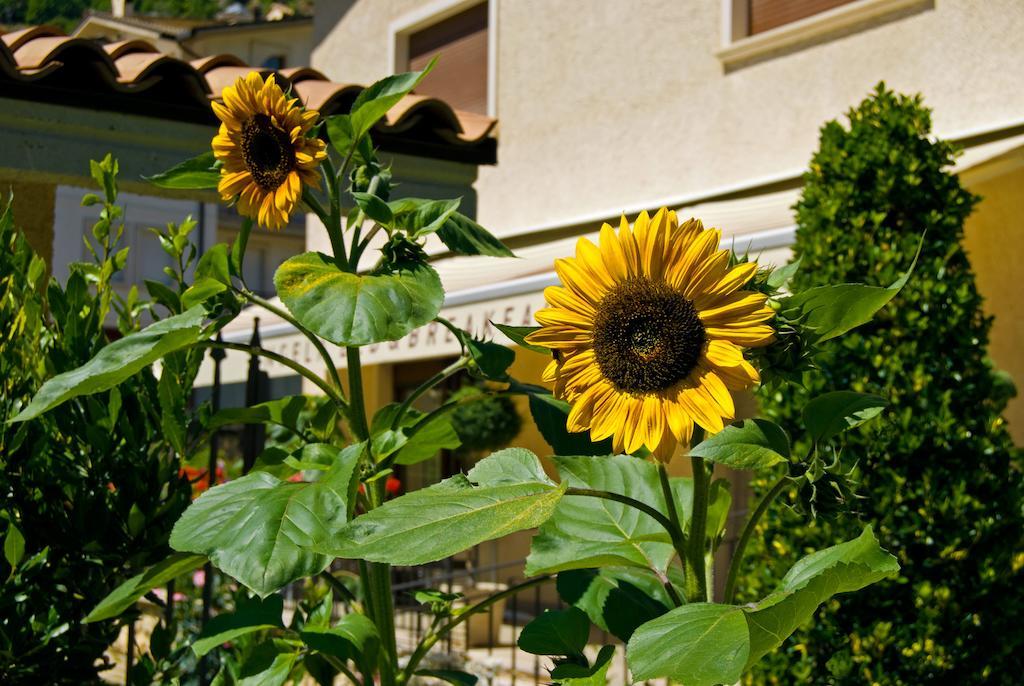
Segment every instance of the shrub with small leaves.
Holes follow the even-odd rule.
[[[949,170],[957,151],[951,144],[930,138],[930,114],[918,96],[897,95],[880,84],[872,95],[848,113],[848,127],[835,120],[824,125],[797,210],[798,229],[794,252],[803,265],[792,281],[794,290],[845,280],[886,286],[907,269],[926,233],[914,275],[904,290],[872,323],[825,345],[815,361],[824,374],[807,375],[804,387],[788,385],[766,390],[765,411],[787,428],[800,425],[800,411],[808,399],[828,390],[845,389],[882,394],[892,403],[886,420],[848,433],[843,457],[847,469],[857,463],[857,509],[900,558],[901,575],[849,600],[830,601],[819,613],[819,621],[797,633],[784,649],[762,662],[746,680],[754,684],[814,683],[907,685],[1016,683],[1024,666],[1024,637],[1017,619],[1024,610],[1024,571],[1020,562],[1024,524],[1021,471],[1001,413],[1009,396],[985,355],[991,319],[984,315],[973,272],[961,244],[964,222],[978,201]],[[861,528],[853,516],[807,524],[804,516],[796,513],[766,520],[760,531],[763,554],[750,557],[744,588],[756,598],[758,587],[770,586],[765,558],[786,555],[792,559]]]

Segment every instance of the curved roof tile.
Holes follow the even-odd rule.
[[[317,69],[302,67],[279,70],[251,67],[234,55],[217,55],[186,61],[165,54],[144,40],[132,40],[102,45],[95,41],[68,36],[52,26],[34,26],[0,36],[0,93],[7,97],[44,101],[68,106],[117,110],[144,116],[213,125],[217,122],[209,106],[210,99],[218,97],[223,88],[255,69],[265,76],[273,73],[284,87],[291,87],[307,107],[318,109],[326,116],[347,112],[364,86],[330,81]],[[394,106],[374,129],[375,144],[388,151],[481,164],[494,164],[496,156],[495,120],[482,115],[456,110],[438,98],[410,94]]]

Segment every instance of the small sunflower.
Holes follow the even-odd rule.
[[[766,345],[773,340],[773,330],[766,322],[774,316],[763,294],[740,290],[757,271],[757,263],[749,262],[730,267],[729,250],[719,249],[720,231],[704,229],[700,221],[692,219],[679,226],[675,212],[662,209],[652,218],[644,211],[631,227],[623,215],[618,233],[607,223],[601,228],[598,245],[583,237],[577,244],[576,257],[556,260],[555,269],[563,285],[549,287],[544,294],[549,305],[535,314],[542,327],[528,336],[529,342],[552,349],[555,358],[545,371],[544,380],[555,382],[555,395],[571,404],[566,428],[574,432],[589,431],[594,441],[612,436],[616,452],[632,453],[645,445],[659,460],[668,461],[678,444],[689,445],[695,423],[714,434],[736,415],[730,391],[746,389],[760,382],[758,372],[743,357],[743,348]]]
[[[237,198],[238,211],[244,216],[254,219],[262,226],[277,230],[285,226],[301,198],[303,184],[319,187],[317,167],[326,156],[325,143],[317,137],[306,137],[320,115],[316,110],[303,110],[296,98],[288,98],[271,74],[265,82],[258,72],[253,72],[222,91],[223,104],[212,102],[213,110],[222,123],[212,142],[215,157],[223,163],[218,189],[223,200],[229,201]]]

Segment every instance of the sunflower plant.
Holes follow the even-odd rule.
[[[471,684],[471,675],[426,670],[424,658],[453,628],[502,599],[539,584],[554,583],[570,609],[544,613],[522,629],[520,648],[553,659],[552,680],[563,684],[603,684],[615,650],[625,650],[633,681],[665,677],[688,686],[734,684],[751,664],[777,647],[827,599],[893,575],[899,568],[868,528],[857,538],[811,554],[783,574],[776,590],[755,604],[735,605],[736,570],[756,524],[788,483],[804,485],[812,511],[822,492],[843,481],[834,467],[844,431],[880,414],[884,399],[846,391],[815,397],[804,409],[804,429],[813,446],[807,455],[793,455],[788,434],[767,420],[740,417],[734,397],[762,383],[794,383],[813,370],[816,346],[866,322],[900,290],[907,276],[887,289],[848,283],[789,293],[785,286],[796,265],[773,271],[721,247],[721,233],[665,209],[602,227],[595,242],[582,237],[575,254],[554,264],[562,285],[550,287],[535,327],[498,327],[517,344],[551,358],[539,385],[509,377],[514,351],[471,335],[439,317],[445,294],[423,246],[434,235],[454,254],[512,256],[499,240],[459,210],[459,201],[392,197],[390,172],[377,156],[369,134],[375,123],[422,79],[426,71],[391,76],[362,91],[348,114],[322,118],[269,78],[252,73],[224,91],[214,110],[222,123],[209,152],[151,178],[163,187],[215,189],[248,220],[234,245],[214,245],[201,257],[178,313],[116,342],[82,368],[51,378],[16,419],[35,417],[74,397],[108,389],[168,354],[187,349],[232,349],[270,357],[318,387],[324,398],[307,424],[296,426],[290,454],[258,461],[250,473],[204,492],[177,521],[169,543],[178,553],[127,582],[93,612],[94,619],[117,616],[153,587],[208,562],[247,590],[233,612],[213,619],[192,646],[200,656],[230,640],[241,655],[240,671],[221,674],[224,684],[243,674],[277,684],[309,674],[325,685],[340,673],[356,684],[402,685],[423,674]],[[537,528],[523,582],[469,607],[443,592],[420,594],[434,619],[420,643],[400,656],[395,634],[391,566],[429,564],[516,531]],[[450,416],[469,402],[516,394],[528,396],[534,420],[556,454],[546,464],[530,451],[512,447],[487,456],[466,473],[394,498],[385,489],[395,465],[419,462],[459,443]],[[361,347],[400,338],[433,320],[450,329],[462,344],[460,358],[401,402],[369,412],[362,388]],[[331,253],[307,252],[285,260],[274,277],[280,302],[253,294],[242,278],[246,243],[253,226],[279,230],[296,212],[315,214],[330,237]],[[323,360],[319,370],[261,348],[214,339],[243,305],[267,309],[308,338]],[[776,486],[755,506],[733,553],[723,592],[716,598],[713,565],[731,503],[727,482],[713,477],[717,466],[776,473]],[[411,408],[414,399],[457,373],[473,377],[486,390],[457,397],[425,415]],[[304,399],[283,398],[206,422],[268,421],[290,427]],[[301,580],[317,591],[284,625],[279,589]],[[593,624],[619,639],[590,658],[583,652]],[[336,558],[358,561],[358,585],[346,584],[330,570]],[[689,460],[693,477],[671,476],[671,460]],[[353,610],[336,619],[335,597]],[[336,362],[344,355],[346,383]]]

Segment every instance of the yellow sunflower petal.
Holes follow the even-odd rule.
[[[605,267],[611,277],[618,281],[624,280],[628,276],[629,272],[625,253],[620,241],[613,228],[607,224],[603,224],[599,236],[599,246]]]
[[[678,445],[677,441],[671,433],[666,432],[657,446],[648,446],[656,460],[662,463],[668,463],[673,456]]]
[[[583,344],[589,344],[592,339],[592,333],[572,327],[560,326],[541,327],[526,337],[527,342],[552,349],[573,348]]]
[[[727,367],[715,367],[716,374],[720,377],[728,389],[735,391],[740,391],[749,389],[760,383],[760,377],[756,369],[748,362],[745,361],[738,365]]]
[[[229,199],[237,195],[237,208],[242,215],[253,218],[262,226],[273,230],[285,227],[301,196],[303,184],[318,186],[317,167],[326,156],[324,141],[314,138],[306,139],[303,134],[317,120],[318,112],[302,112],[299,101],[284,94],[274,75],[263,78],[258,72],[253,71],[222,90],[220,102],[212,102],[212,109],[222,123],[211,144],[215,157],[222,162],[222,175],[218,186],[223,198]],[[250,150],[255,140],[261,145],[280,146],[279,162],[268,163],[259,156],[250,157]],[[252,182],[255,177],[261,180],[259,184]]]
[[[582,238],[578,240],[576,253],[578,266],[585,271],[590,278],[599,283],[607,290],[615,286],[615,279],[605,268],[600,249],[587,238]]]
[[[645,445],[659,460],[669,460],[679,444],[689,445],[695,424],[717,433],[736,413],[732,393],[758,383],[757,370],[744,358],[742,348],[769,343],[774,333],[766,322],[775,317],[762,294],[739,291],[757,268],[753,264],[729,268],[729,252],[720,248],[721,232],[704,229],[698,219],[679,224],[675,213],[662,208],[652,216],[642,212],[631,225],[623,215],[618,230],[603,224],[596,244],[586,239],[578,241],[575,256],[555,261],[555,269],[562,283],[544,291],[549,306],[536,315],[541,327],[526,340],[558,351],[559,360],[548,365],[543,376],[572,407],[570,429],[588,430],[593,441],[611,437],[615,450],[633,453]],[[690,360],[696,345],[697,359]]]
[[[708,343],[705,353],[706,358],[712,365],[724,367],[731,367],[741,365],[744,361],[742,350],[737,346],[729,341],[721,340],[711,340]]]
[[[592,319],[595,313],[594,306],[590,303],[577,296],[567,289],[560,286],[548,286],[544,292],[545,298],[550,305],[574,312]]]
[[[757,262],[747,262],[733,267],[728,273],[704,292],[714,295],[725,295],[734,292],[749,282],[756,272],[758,267]]]
[[[693,420],[679,403],[673,400],[666,403],[665,409],[668,426],[673,435],[680,443],[688,445],[692,437],[693,427]]]
[[[721,339],[746,347],[758,347],[772,343],[774,331],[769,325],[759,325],[736,327],[725,325],[706,326],[705,332],[709,339]]]
[[[722,250],[714,253],[700,264],[696,265],[689,279],[682,289],[684,295],[689,299],[694,299],[700,295],[704,294],[720,280],[728,268],[729,258],[729,251]]]
[[[766,296],[760,293],[745,291],[741,291],[725,295],[705,295],[694,300],[694,306],[704,324],[725,323],[766,310],[769,314],[769,318],[774,314],[771,310],[765,307]]]

